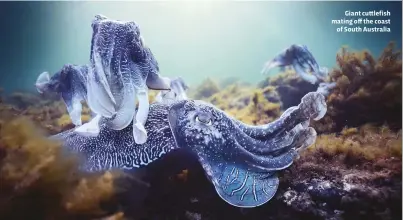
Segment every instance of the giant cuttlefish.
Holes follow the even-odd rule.
[[[88,137],[79,135],[73,129],[51,137],[53,139],[60,140],[66,148],[83,154],[85,159],[81,169],[89,171],[99,171],[113,168],[130,169],[144,166],[160,158],[174,149],[187,151],[196,156],[204,169],[207,176],[221,198],[233,206],[242,207],[256,207],[268,202],[276,193],[279,183],[277,172],[290,166],[300,150],[304,149],[314,143],[316,136],[316,132],[312,127],[308,127],[310,119],[317,120],[323,117],[327,109],[324,96],[316,92],[312,92],[305,95],[298,106],[291,107],[282,114],[280,118],[266,125],[255,126],[247,125],[231,117],[221,110],[212,105],[202,101],[187,100],[177,101],[169,104],[155,103],[151,104],[148,118],[145,127],[148,131],[148,140],[143,144],[136,144],[132,135],[132,125],[120,130],[113,130],[101,122],[101,131],[97,137]]]
[[[293,44],[280,53],[274,58],[266,62],[261,72],[266,73],[275,67],[281,67],[283,68],[291,65],[299,76],[304,80],[312,84],[318,84],[317,92],[321,93],[325,96],[329,95],[330,91],[336,87],[336,82],[325,82],[326,78],[329,73],[327,67],[320,67],[316,60],[306,45],[299,45]],[[310,71],[312,74],[307,73],[306,70]]]
[[[132,130],[135,143],[140,144],[145,143],[147,138],[147,132],[144,126],[148,116],[149,111],[148,88],[158,90],[170,90],[170,83],[169,79],[159,75],[159,66],[151,50],[145,45],[138,26],[134,21],[125,21],[113,20],[101,15],[96,15],[92,23],[93,35],[92,35],[90,59],[91,63],[88,74],[88,104],[92,111],[108,119],[104,121],[108,127],[114,130],[121,130],[125,128],[133,121],[133,128]],[[138,101],[138,108],[136,112],[136,101]]]
[[[261,72],[266,74],[270,70],[275,67],[281,67],[283,68],[287,66],[292,66],[296,72],[301,77],[305,80],[313,84],[323,81],[328,74],[327,68],[323,67],[319,67],[318,63],[306,45],[301,45],[293,44],[280,53],[274,58],[266,62]],[[306,70],[310,71],[312,74],[307,73]]]

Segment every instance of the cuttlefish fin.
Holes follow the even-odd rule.
[[[275,194],[279,184],[279,180],[275,172],[257,173],[247,170],[242,167],[235,164],[223,163],[209,163],[207,157],[199,159],[207,174],[214,186],[218,194],[223,200],[232,205],[237,207],[248,208],[256,207],[264,204],[270,200]]]
[[[169,90],[171,89],[170,84],[171,80],[169,78],[160,76],[161,75],[156,75],[154,76],[149,76],[146,81],[146,84],[149,89],[158,90]]]

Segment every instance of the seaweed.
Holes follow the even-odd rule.
[[[49,140],[45,137],[43,131],[38,130],[31,122],[23,117],[2,123],[0,133],[0,183],[0,217],[12,219],[29,219],[33,216],[37,219],[66,219],[77,218],[81,216],[94,217],[101,217],[110,213],[102,208],[103,203],[110,202],[114,192],[113,179],[118,176],[118,172],[110,172],[91,174],[84,173],[79,170],[79,158],[64,151],[60,144]]]
[[[209,78],[207,78],[193,91],[191,91],[191,93],[189,96],[195,99],[203,99],[211,97],[212,95],[216,93],[220,90],[216,82]]]
[[[401,51],[396,50],[395,45],[392,41],[384,50],[377,60],[366,50],[359,52],[351,52],[344,46],[336,56],[338,67],[330,73],[331,81],[337,83],[336,87],[330,94],[327,99],[328,109],[327,119],[317,123],[331,123],[332,126],[320,131],[340,131],[344,126],[355,127],[368,123],[372,123],[380,126],[385,123],[394,130],[401,130],[402,112],[402,68]]]
[[[269,102],[267,98],[265,97],[269,90],[258,89],[251,87],[241,86],[237,84],[227,87],[219,92],[216,93],[206,100],[225,111],[232,116],[246,123],[253,124],[265,124],[279,117],[281,113],[280,108],[280,103],[275,103]]]

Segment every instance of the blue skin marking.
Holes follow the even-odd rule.
[[[135,143],[131,135],[131,125],[120,131],[111,129],[101,123],[101,131],[99,137],[85,137],[78,135],[72,130],[64,132],[52,137],[52,139],[61,140],[66,148],[74,151],[83,153],[85,159],[82,168],[89,171],[96,171],[114,168],[130,169],[146,165],[156,160],[173,149],[179,149],[189,151],[197,156],[209,179],[222,199],[232,205],[240,207],[254,207],[264,204],[274,196],[279,183],[276,173],[290,166],[300,150],[304,149],[315,141],[316,133],[313,128],[308,127],[310,119],[319,120],[327,110],[323,94],[312,92],[304,96],[300,104],[287,110],[281,117],[271,124],[263,126],[245,126],[214,106],[202,101],[185,100],[167,104],[155,103],[151,104],[149,117],[145,126],[149,133],[149,138],[145,143],[140,145]]]

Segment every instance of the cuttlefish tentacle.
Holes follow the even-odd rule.
[[[113,93],[118,100],[117,105],[118,105],[117,112],[113,118],[107,121],[107,125],[111,128],[115,130],[119,130],[123,129],[129,125],[132,121],[135,114],[136,104],[136,91],[134,85],[133,75],[140,73],[132,73],[133,69],[133,65],[132,62],[128,56],[120,53],[120,51],[116,50],[113,60],[112,65],[113,72],[118,76],[119,80],[117,79],[112,82],[117,91]]]
[[[83,99],[76,94],[68,94],[64,93],[63,92],[62,97],[66,105],[67,111],[68,112],[72,122],[74,125],[78,126],[82,125],[81,116],[82,110],[82,106],[81,101],[85,101]]]
[[[256,139],[260,140],[264,140],[271,139],[277,136],[282,134],[286,131],[290,130],[298,124],[305,122],[312,117],[315,120],[320,120],[326,112],[327,108],[324,96],[322,94],[314,92],[310,92],[302,98],[302,102],[298,106],[294,106],[287,109],[280,117],[280,118],[268,124],[255,126],[249,125],[237,120],[233,120],[241,130],[249,136]]]
[[[104,116],[102,117],[111,118],[116,112],[115,107],[115,101],[111,93],[109,86],[106,81],[104,77],[100,78],[97,73],[97,75],[95,75],[96,70],[94,68],[90,68],[89,73],[87,86],[88,92],[88,105],[92,111],[93,111],[97,114]]]
[[[137,144],[141,144],[145,142],[147,138],[147,132],[144,127],[145,124],[147,120],[149,112],[149,101],[148,92],[147,88],[145,84],[144,84],[137,85],[136,92],[137,97],[138,101],[138,107],[137,112],[134,119],[133,117],[133,121],[134,124],[133,129],[133,135],[135,140]]]

